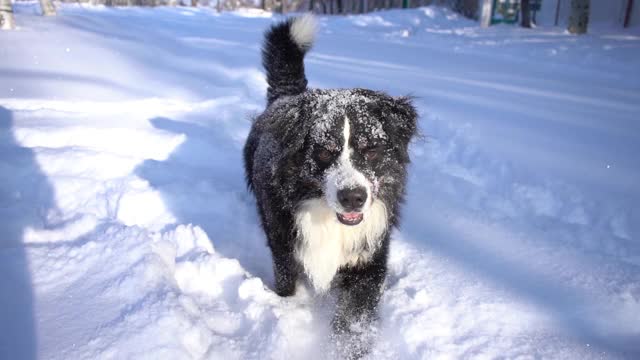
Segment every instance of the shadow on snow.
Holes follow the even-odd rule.
[[[166,231],[179,224],[191,224],[199,226],[207,233],[216,251],[226,257],[238,259],[245,270],[271,284],[273,280],[270,257],[264,237],[258,225],[257,216],[252,196],[246,189],[242,165],[241,146],[233,141],[222,125],[214,129],[203,125],[178,121],[161,117],[149,120],[155,128],[172,133],[185,135],[185,141],[164,161],[146,160],[136,168],[135,173],[149,182],[151,186],[160,192],[166,207],[176,217],[176,224],[171,226]]]
[[[37,162],[33,151],[18,144],[13,133],[13,113],[0,105],[0,170],[2,174],[0,178],[0,273],[2,277],[0,284],[0,358],[28,360],[37,358],[37,335],[34,311],[34,300],[28,255],[22,240],[26,228],[46,228],[47,212],[53,208],[54,201],[52,188]]]

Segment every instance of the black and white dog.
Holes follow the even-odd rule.
[[[302,60],[314,41],[316,22],[310,14],[276,24],[266,32],[262,55],[268,83],[267,108],[254,122],[244,149],[245,168],[248,185],[257,198],[258,210],[273,258],[277,295],[286,296],[294,295],[296,281],[301,274],[306,274],[316,291],[323,292],[331,288],[338,288],[338,304],[333,326],[337,333],[351,332],[351,324],[373,321],[384,282],[391,229],[398,224],[399,208],[404,194],[409,160],[408,144],[416,132],[416,112],[407,97],[395,98],[380,92],[363,89],[342,89],[328,90],[308,89]]]

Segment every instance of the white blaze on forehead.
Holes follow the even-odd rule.
[[[341,205],[338,200],[337,193],[343,189],[353,189],[359,187],[366,189],[367,196],[367,200],[364,206],[363,211],[371,204],[372,186],[364,174],[356,169],[353,165],[351,158],[353,154],[353,149],[350,145],[351,128],[349,120],[345,115],[343,130],[343,147],[338,161],[328,172],[325,179],[325,195],[330,206],[338,212],[344,212]]]
[[[353,151],[349,143],[350,135],[350,126],[349,119],[345,116],[343,127],[343,138],[344,142],[343,147],[340,158],[341,162],[349,162],[350,164],[350,158]]]

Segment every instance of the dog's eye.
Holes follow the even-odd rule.
[[[333,153],[326,149],[320,149],[316,154],[316,158],[320,161],[326,163],[330,162],[333,158]]]
[[[371,147],[373,148],[369,148],[364,151],[364,156],[366,160],[371,161],[378,159],[380,155],[382,152],[382,148],[380,147]]]

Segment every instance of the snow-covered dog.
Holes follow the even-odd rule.
[[[314,41],[316,22],[310,14],[276,24],[266,33],[262,55],[268,83],[267,108],[254,122],[244,149],[245,170],[249,188],[256,194],[258,209],[273,259],[277,293],[281,296],[294,295],[296,281],[304,272],[318,293],[333,287],[339,290],[337,309],[333,324],[336,333],[351,332],[353,323],[366,324],[373,320],[384,282],[391,229],[398,224],[399,208],[404,194],[409,160],[408,145],[416,131],[416,112],[407,97],[395,98],[380,92],[363,89],[338,89],[330,90],[308,89],[302,60]]]

